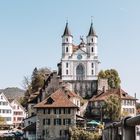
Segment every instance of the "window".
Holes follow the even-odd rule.
[[[61,108],[59,108],[59,114],[61,114]]]
[[[93,42],[93,38],[92,37],[91,42]]]
[[[66,63],[66,68],[68,68],[68,63]]]
[[[43,125],[45,125],[45,119],[43,119]]]
[[[63,119],[63,125],[70,125],[71,123],[71,119]]]
[[[85,74],[83,65],[81,64],[79,64],[76,69],[76,76],[77,80],[83,80],[84,78],[84,74]]]
[[[50,114],[51,112],[51,110],[49,108],[45,110],[46,115],[47,114]]]
[[[61,125],[61,119],[54,119],[54,125]]]
[[[91,51],[92,52],[94,52],[94,48],[92,46]]]
[[[43,137],[45,134],[45,130],[43,130],[42,133]]]
[[[91,63],[91,67],[94,68],[94,63]]]
[[[47,100],[46,104],[52,104],[54,101],[50,96]]]
[[[21,117],[17,117],[17,121],[22,121],[23,118]]]
[[[66,52],[68,52],[68,47],[66,47]]]
[[[14,121],[16,121],[16,117],[14,117]]]
[[[1,99],[3,99],[3,96],[1,96]]]
[[[64,108],[64,114],[70,114],[71,113],[71,109],[69,108]]]
[[[60,114],[59,109],[54,109],[54,114],[59,114],[59,112]]]
[[[66,38],[66,42],[68,42],[68,38]]]
[[[68,70],[66,70],[66,74],[68,75]]]
[[[64,130],[60,130],[60,137],[62,135],[62,131]]]
[[[17,109],[19,109],[19,106],[17,106]]]
[[[6,121],[11,121],[11,117],[6,117]]]
[[[94,70],[92,70],[92,75],[94,75]]]
[[[50,125],[50,119],[46,119],[46,125]]]

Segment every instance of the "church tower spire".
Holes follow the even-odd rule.
[[[87,36],[87,51],[90,57],[91,56],[97,56],[98,55],[97,52],[97,39],[98,37],[94,29],[93,28],[93,22],[91,22],[91,23],[88,35]]]
[[[63,35],[62,36],[62,57],[68,57],[72,54],[73,48],[72,46],[73,42],[73,36],[72,36],[68,26],[68,22],[66,22],[66,24]]]
[[[70,31],[68,27],[68,22],[66,22],[66,24],[64,32],[62,36],[62,37],[65,36],[72,36]]]
[[[95,30],[93,28],[93,22],[91,22],[91,25],[89,31],[88,36],[96,36],[97,37]]]

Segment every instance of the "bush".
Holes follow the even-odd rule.
[[[70,132],[70,140],[100,140],[101,135],[100,137],[99,134],[96,132],[89,132],[85,130],[79,129],[71,129]]]

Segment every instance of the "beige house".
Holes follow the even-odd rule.
[[[77,96],[75,93],[63,87],[57,90],[44,100],[36,105],[35,104],[37,118],[36,123],[36,138],[39,139],[49,140],[62,138],[66,140],[68,139],[68,131],[69,127],[76,127],[76,115],[79,108],[78,106],[80,105],[80,101],[75,99]],[[74,104],[73,102],[74,100]]]
[[[100,108],[101,103],[103,103],[109,96],[114,95],[118,96],[121,100],[121,115],[122,117],[129,116],[135,116],[136,114],[136,98],[129,95],[125,91],[120,88],[116,88],[118,89],[112,89],[104,91],[103,91],[99,94],[95,96],[92,97],[89,101],[89,107],[91,110],[91,111],[93,114],[92,109],[94,111],[94,108],[98,107]]]
[[[19,102],[15,99],[11,102],[11,105],[13,109],[13,125],[16,127],[22,124],[23,123],[23,119],[27,118],[26,117],[26,113],[25,110]]]

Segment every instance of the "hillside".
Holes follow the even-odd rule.
[[[9,88],[1,89],[0,88],[0,93],[3,92],[7,98],[13,99],[17,99],[18,101],[19,98],[24,96],[24,93],[25,91],[16,87],[7,87]]]

